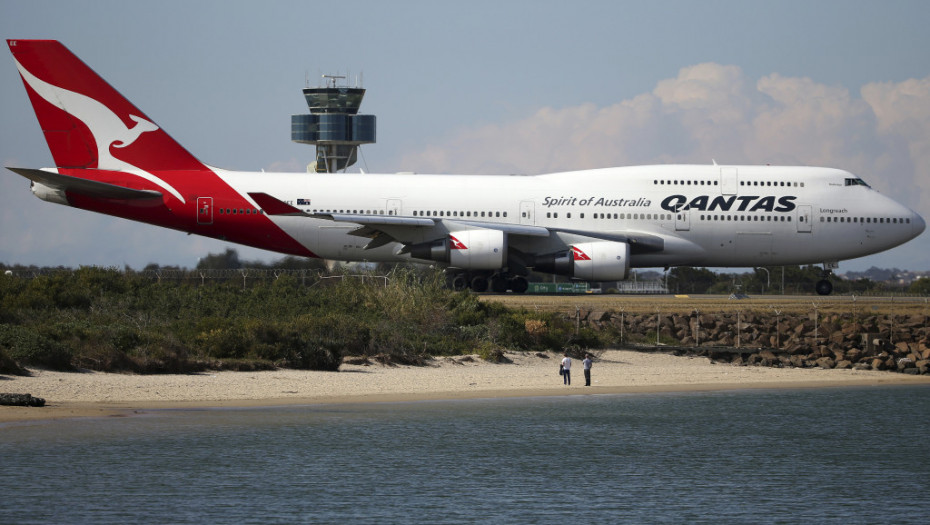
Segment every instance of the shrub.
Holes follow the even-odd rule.
[[[64,346],[26,327],[11,325],[0,325],[0,348],[5,348],[9,356],[20,365],[28,365],[46,367],[55,370],[69,370],[73,368],[71,362],[71,354]]]
[[[0,374],[15,375],[28,375],[27,371],[23,369],[8,355],[3,347],[0,347]]]

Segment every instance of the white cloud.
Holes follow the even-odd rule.
[[[863,99],[869,104],[877,119],[877,131],[882,140],[898,152],[900,157],[906,157],[910,162],[909,166],[893,166],[900,169],[900,179],[896,181],[904,192],[920,189],[914,192],[912,204],[927,218],[930,210],[930,76],[923,79],[913,79],[898,83],[872,83],[863,87],[861,91]]]
[[[676,77],[659,81],[653,90],[602,108],[589,104],[559,108],[545,107],[520,120],[461,130],[450,139],[435,142],[424,150],[404,156],[401,166],[419,172],[456,173],[541,173],[613,166],[661,163],[709,163],[713,158],[722,163],[809,165],[842,168],[858,174],[879,190],[930,218],[930,76],[897,83],[872,83],[862,87],[859,96],[842,87],[825,85],[808,78],[793,78],[774,74],[752,81],[738,67],[706,63],[683,68]],[[889,254],[874,256],[856,264],[928,268],[930,263],[925,247],[930,232]]]
[[[820,84],[808,78],[792,78],[773,74],[753,82],[738,67],[707,63],[683,68],[676,78],[661,80],[652,91],[603,108],[588,104],[559,108],[544,107],[524,119],[463,130],[401,160],[404,168],[421,172],[454,173],[537,173],[622,165],[677,162],[709,163],[713,158],[722,163],[819,165],[847,169],[861,175],[876,188],[913,207],[926,216],[930,215],[930,106],[930,78],[893,84],[868,84],[857,97],[844,88]]]

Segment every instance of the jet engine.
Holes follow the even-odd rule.
[[[628,277],[630,266],[630,248],[628,243],[601,241],[574,244],[566,251],[537,257],[534,266],[534,270],[568,276],[587,281],[609,281],[624,280]]]
[[[60,189],[50,187],[40,183],[32,181],[31,186],[31,191],[39,198],[45,201],[55,203],[57,204],[70,205],[70,204],[64,191]]]
[[[445,238],[409,246],[406,250],[413,258],[429,260],[447,263],[452,267],[473,270],[496,270],[504,267],[507,259],[507,249],[506,234],[498,230],[480,229],[482,230],[468,230],[452,232]]]

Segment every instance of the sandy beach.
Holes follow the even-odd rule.
[[[367,402],[387,402],[448,399],[714,390],[912,384],[930,384],[930,377],[871,371],[750,367],[711,363],[708,359],[621,350],[600,351],[592,371],[592,386],[585,388],[580,360],[574,363],[571,386],[564,386],[557,370],[561,356],[530,353],[506,353],[511,363],[493,364],[474,357],[436,358],[424,366],[343,365],[339,372],[284,370],[253,372],[209,372],[187,375],[130,375],[92,372],[56,372],[31,369],[32,377],[0,376],[0,392],[25,393],[46,399],[47,407],[35,408],[0,406],[0,422],[69,417],[119,416],[149,409]]]

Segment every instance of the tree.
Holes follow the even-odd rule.
[[[242,264],[239,259],[237,251],[231,248],[227,248],[225,252],[221,254],[210,254],[200,259],[195,269],[238,269],[242,268]]]
[[[669,271],[667,283],[669,290],[679,293],[706,293],[709,288],[716,282],[717,278],[716,274],[706,268],[680,267],[675,267]]]
[[[908,290],[909,293],[913,293],[923,295],[930,295],[930,277],[921,277],[912,282]]]

